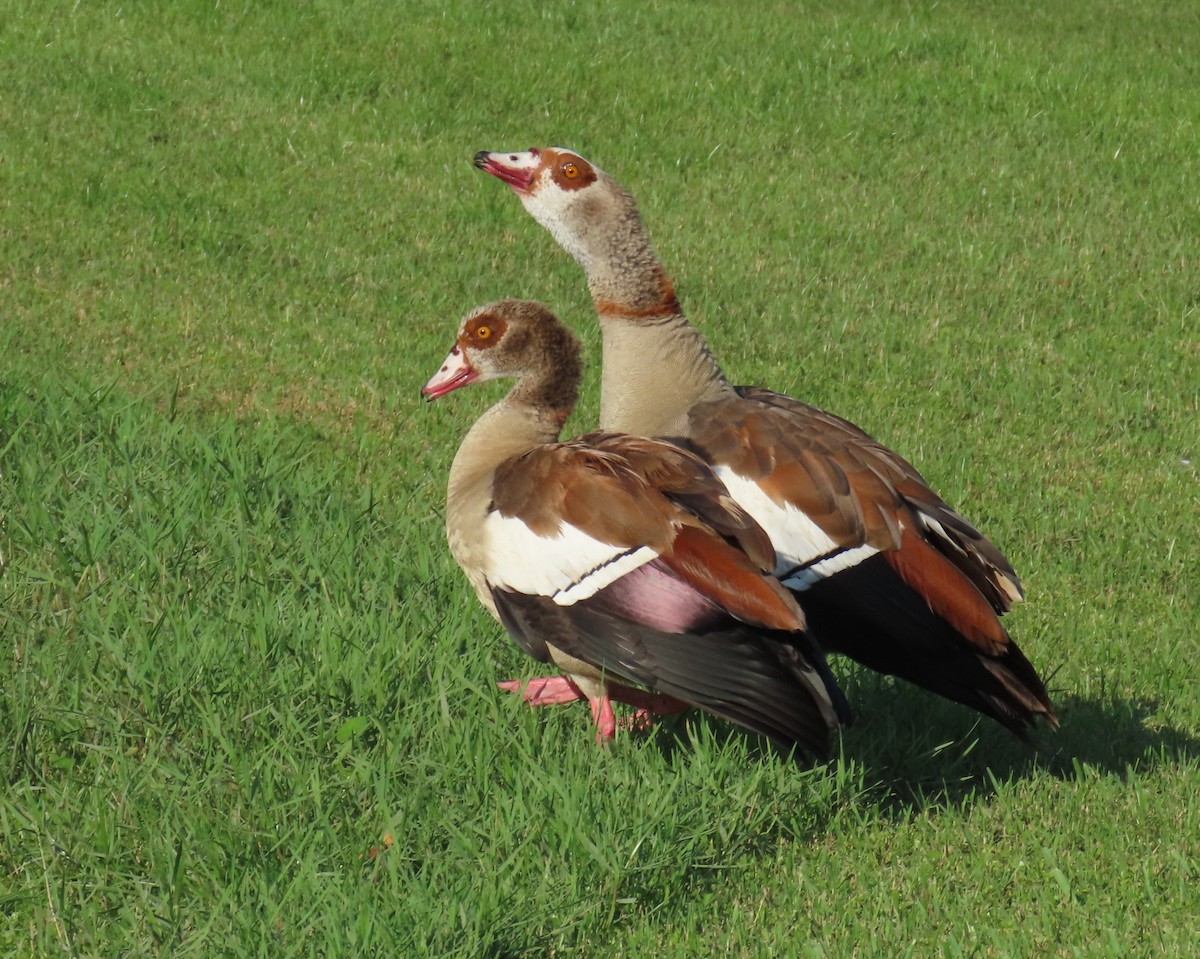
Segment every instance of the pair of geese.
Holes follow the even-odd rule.
[[[527,654],[562,671],[562,676],[500,683],[535,706],[588,700],[599,742],[612,738],[618,726],[613,700],[634,707],[628,724],[697,706],[814,758],[827,757],[832,733],[851,719],[848,705],[825,661],[826,652],[836,652],[980,711],[1024,738],[1038,717],[1058,725],[1043,682],[998,619],[1023,593],[1006,557],[932,490],[910,464],[847,421],[767,389],[734,386],[725,378],[701,333],[687,322],[630,195],[595,165],[569,150],[545,148],[513,153],[479,152],[474,165],[508,184],[527,210],[585,270],[603,336],[601,430],[559,443],[560,429],[575,406],[581,373],[580,344],[546,307],[533,301],[501,300],[477,308],[465,318],[446,362],[421,391],[431,400],[474,382],[513,377],[513,389],[472,426],[455,457],[449,475],[446,523],[450,549],[483,603]]]

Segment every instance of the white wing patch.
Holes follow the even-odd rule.
[[[659,553],[647,546],[633,547],[615,546],[598,540],[577,527],[563,523],[556,534],[548,537],[536,534],[521,519],[490,511],[484,523],[487,563],[486,576],[490,585],[532,595],[550,596],[558,605],[569,606],[588,598],[633,570],[657,558]]]
[[[878,552],[876,548],[866,544],[853,547],[840,547],[805,513],[789,504],[780,505],[768,496],[757,483],[738,474],[727,466],[714,466],[714,472],[725,484],[734,500],[754,518],[769,535],[776,552],[775,575],[780,577],[783,584],[795,590],[805,590],[820,580],[858,564]]]

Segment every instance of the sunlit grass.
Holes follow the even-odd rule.
[[[1194,165],[1200,110],[1200,11],[1188,3],[952,6],[724,4],[184,3],[16,3],[0,32],[0,629],[10,666],[0,673],[0,952],[21,956],[837,956],[1190,955],[1200,931],[1199,710],[1194,692],[1200,392]],[[735,381],[767,384],[850,417],[904,454],[1011,555],[1030,593],[1008,622],[1051,685],[1064,725],[1031,750],[967,712],[837,663],[858,716],[833,764],[803,770],[719,721],[690,716],[597,751],[582,710],[530,711],[495,692],[494,680],[533,670],[478,606],[442,543],[443,479],[458,438],[494,392],[427,407],[415,398],[463,312],[499,295],[540,297],[598,346],[581,272],[500,185],[470,168],[475,150],[573,145],[633,190],[685,303]],[[595,425],[594,375],[572,427]]]

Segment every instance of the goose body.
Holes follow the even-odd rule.
[[[541,304],[509,300],[481,306],[465,318],[450,356],[422,391],[431,400],[474,382],[509,376],[517,381],[510,393],[472,425],[455,456],[448,481],[447,534],[452,553],[483,603],[527,654],[564,670],[564,675],[502,687],[521,691],[535,705],[588,699],[600,740],[614,736],[613,699],[656,713],[695,705],[814,756],[825,756],[844,701],[807,634],[802,611],[773,575],[774,550],[764,532],[731,497],[702,459],[671,443],[604,431],[559,442],[560,428],[574,406],[580,370],[578,342]]]
[[[584,268],[599,320],[603,344],[601,427],[675,439],[701,455],[738,503],[766,529],[777,551],[773,571],[802,604],[813,634],[825,649],[845,654],[880,672],[895,675],[986,714],[1023,736],[1038,717],[1057,723],[1044,684],[998,618],[1024,596],[1017,575],[1003,553],[935,493],[911,464],[846,420],[771,390],[731,385],[699,332],[684,316],[671,281],[653,249],[632,196],[594,164],[568,150],[551,148],[512,153],[478,153],[475,165],[507,183],[527,209]]]

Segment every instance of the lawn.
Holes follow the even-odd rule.
[[[262,956],[566,957],[1192,956],[1200,930],[1200,699],[1196,695],[1200,582],[1200,199],[1200,6],[1188,2],[915,4],[877,2],[588,4],[430,2],[65,2],[9,2],[0,21],[0,621],[7,662],[0,677],[0,953],[19,957]],[[582,273],[502,186],[471,167],[473,153],[550,144],[575,147],[634,192],[687,310],[736,382],[765,384],[848,417],[906,456],[1013,559],[1029,595],[1006,622],[1049,683],[1063,722],[1028,746],[961,708],[835,662],[857,716],[832,763],[801,767],[723,722],[691,714],[596,749],[585,708],[533,711],[495,691],[494,680],[537,672],[480,607],[447,553],[441,528],[445,475],[459,437],[503,387],[473,390],[428,406],[417,399],[466,310],[501,295],[544,299],[584,336],[593,369],[569,433],[596,425],[598,337]]]

